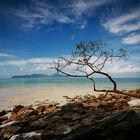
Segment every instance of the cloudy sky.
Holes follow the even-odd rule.
[[[9,77],[14,75],[38,73],[42,73],[51,74],[50,65],[57,57],[66,55],[70,55],[74,48],[75,44],[81,41],[97,40],[101,40],[105,42],[105,47],[108,49],[112,49],[116,50],[120,48],[126,49],[128,53],[128,58],[127,62],[117,62],[110,65],[112,66],[107,66],[106,70],[114,77],[140,77],[140,0],[0,0],[0,78]]]

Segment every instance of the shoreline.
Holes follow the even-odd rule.
[[[106,140],[111,138],[113,140],[123,138],[120,140],[126,140],[125,137],[127,137],[127,140],[132,139],[130,132],[135,134],[135,137],[139,136],[140,121],[140,89],[125,91],[122,92],[130,95],[112,93],[104,94],[100,94],[96,96],[89,94],[83,95],[78,95],[74,97],[64,96],[65,100],[68,102],[62,105],[58,103],[54,102],[50,103],[47,99],[46,102],[38,103],[36,106],[32,105],[29,106],[17,105],[11,110],[4,110],[0,112],[0,138],[3,140],[19,140],[17,139],[24,140],[37,139],[42,140],[46,139],[53,140],[71,140],[71,138],[74,140],[81,140],[87,138]],[[125,132],[124,134],[120,133],[120,130]]]
[[[38,87],[34,88],[22,88],[24,89],[19,88],[15,90],[12,90],[10,96],[9,94],[7,95],[5,94],[4,96],[8,96],[8,99],[4,99],[5,97],[2,99],[2,96],[1,99],[2,100],[0,105],[0,110],[13,107],[14,106],[18,104],[27,105],[33,104],[38,101],[41,102],[43,102],[45,100],[49,100],[50,102],[54,102],[65,103],[65,98],[64,100],[63,96],[68,96],[73,97],[77,95],[85,95],[90,93],[92,94],[96,94],[93,90],[92,88],[81,88],[81,89],[78,87],[74,88],[70,87],[51,87],[47,87],[41,88],[43,87],[37,88]],[[13,94],[15,94],[17,95],[12,97]],[[11,91],[9,90],[8,90],[9,92]],[[16,92],[18,93],[15,93]]]
[[[18,105],[16,104],[28,105],[33,104],[36,102],[43,102],[44,100],[48,100],[51,102],[59,102],[60,104],[64,104],[65,102],[63,96],[68,96],[73,97],[77,95],[81,95],[92,94],[96,96],[96,95],[101,94],[101,93],[93,91],[93,90],[92,86],[84,87],[77,86],[71,87],[73,86],[65,87],[61,87],[57,86],[55,87],[37,87],[23,88],[19,87],[14,89],[13,88],[5,89],[1,90],[0,95],[0,110],[4,109],[13,108],[13,106]]]
[[[34,79],[31,78],[27,79],[14,79],[0,80],[0,107],[1,109],[6,107],[10,108],[9,107],[22,103],[23,105],[27,105],[32,104],[36,101],[43,101],[43,99],[47,99],[51,101],[61,102],[61,100],[64,101],[62,97],[64,95],[73,97],[73,96],[77,95],[94,94],[92,83],[89,81],[86,82],[84,79],[70,78],[48,78],[50,79],[44,78],[40,78]],[[127,89],[125,90],[128,90],[135,89],[140,87],[140,78],[116,78],[116,82],[118,81],[117,86],[118,84],[119,90]],[[103,88],[107,89],[111,89],[112,87],[111,83],[107,82],[104,78],[97,78],[97,89],[101,89]]]

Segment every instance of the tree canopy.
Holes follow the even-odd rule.
[[[126,60],[127,52],[122,48],[120,48],[116,54],[113,49],[107,50],[106,51],[104,43],[101,41],[90,41],[88,42],[80,42],[80,43],[76,45],[76,48],[72,55],[67,57],[59,57],[56,62],[55,60],[53,67],[52,68],[56,70],[58,72],[63,74],[67,76],[74,77],[84,77],[92,81],[93,82],[94,90],[97,91],[117,91],[117,87],[116,83],[112,77],[107,73],[103,71],[103,69],[105,66],[107,62],[111,62],[115,60],[115,59],[119,61],[119,60],[123,59]],[[111,90],[105,90],[107,89],[101,90],[97,90],[95,86],[94,74],[98,74],[106,76],[113,84],[113,89]]]

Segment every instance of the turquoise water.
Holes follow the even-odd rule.
[[[84,78],[74,78],[58,77],[60,78],[52,77],[49,77],[45,78],[24,78],[6,79],[0,79],[0,90],[1,88],[24,87],[35,87],[33,86],[40,87],[47,86],[51,87],[58,86],[56,87],[71,86],[76,86],[74,87],[83,86],[92,86],[92,83],[88,80]],[[140,87],[140,78],[114,78],[115,82],[116,81],[118,89],[135,89]],[[112,86],[112,84],[108,79],[104,78],[97,78],[95,79],[97,88],[111,88]]]
[[[17,79],[0,79],[0,108],[4,108],[10,106],[12,106],[18,104],[27,104],[25,103],[33,104],[29,101],[43,100],[47,98],[47,99],[56,101],[60,101],[64,95],[71,96],[87,94],[97,94],[93,92],[93,87],[92,82],[86,79],[82,78],[64,78],[49,77],[45,78],[23,78]],[[114,78],[117,84],[118,89],[122,90],[125,89],[136,89],[140,87],[140,78]],[[96,88],[99,89],[112,89],[112,84],[108,79],[102,78],[97,78],[95,79],[96,83]]]

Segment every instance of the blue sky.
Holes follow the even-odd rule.
[[[98,40],[103,40],[105,43],[105,47],[108,49],[112,48],[116,50],[122,47],[128,51],[128,62],[116,62],[110,67],[107,66],[106,70],[114,77],[140,77],[140,7],[140,0],[71,0],[6,0],[1,0],[0,3],[0,78],[10,77],[16,74],[16,75],[38,73],[43,73],[50,74],[54,72],[49,68],[51,63],[56,59],[54,58],[64,55],[70,55],[74,48],[75,44],[81,41]]]

